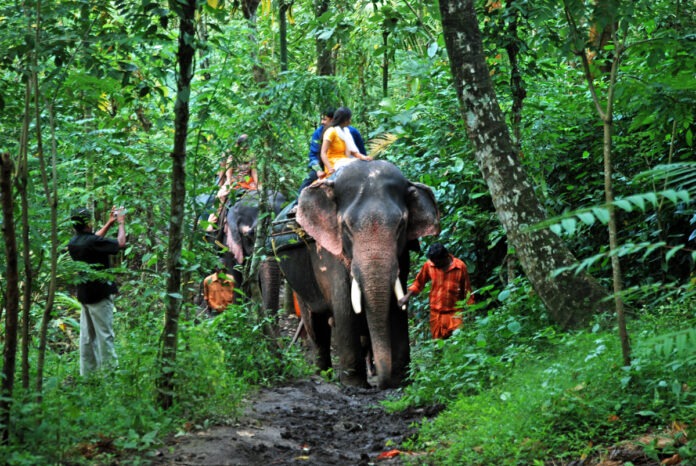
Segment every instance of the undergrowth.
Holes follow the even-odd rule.
[[[243,396],[256,386],[305,374],[308,369],[304,359],[295,348],[285,350],[287,343],[266,337],[263,332],[263,321],[257,322],[257,308],[233,305],[219,317],[196,323],[183,320],[180,325],[178,354],[176,364],[175,406],[166,412],[157,408],[155,382],[158,372],[156,361],[161,327],[154,315],[143,313],[140,318],[133,320],[134,313],[116,313],[115,332],[119,367],[111,371],[100,371],[88,377],[79,377],[78,328],[62,335],[76,340],[55,346],[63,351],[48,351],[42,402],[38,403],[36,394],[16,389],[14,399],[23,401],[14,404],[12,431],[14,435],[7,444],[0,446],[0,463],[11,465],[64,464],[147,464],[148,451],[161,444],[166,436],[182,431],[189,431],[232,420],[238,413]]]
[[[599,455],[602,449],[622,441],[662,432],[676,440],[660,452],[649,444],[644,446],[645,452],[658,463],[664,456],[679,453],[683,464],[696,464],[696,444],[687,433],[695,428],[696,344],[696,318],[693,301],[640,310],[630,325],[633,348],[631,367],[623,367],[617,329],[604,325],[612,320],[600,315],[596,324],[586,331],[562,333],[540,323],[535,298],[519,297],[484,316],[475,317],[447,341],[420,341],[414,349],[413,383],[403,391],[403,397],[385,403],[389,409],[398,410],[415,405],[444,404],[446,408],[439,416],[422,424],[418,437],[407,442],[403,448],[420,452],[416,464],[451,465],[540,465]]]

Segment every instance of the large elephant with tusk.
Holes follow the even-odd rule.
[[[367,386],[365,355],[368,348],[364,342],[370,341],[380,389],[399,386],[406,376],[410,359],[407,311],[398,307],[398,298],[402,296],[409,270],[409,245],[417,244],[417,239],[423,236],[440,234],[439,212],[433,193],[427,186],[407,180],[396,166],[386,161],[355,161],[340,169],[335,177],[304,189],[298,200],[296,221],[302,229],[298,241],[276,241],[274,249],[286,278],[299,297],[306,328],[318,351],[317,364],[322,371],[332,366],[330,352],[332,333],[340,367],[338,372],[341,382],[348,385]]]

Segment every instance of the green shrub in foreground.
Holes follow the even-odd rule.
[[[544,318],[541,306],[536,296],[524,292],[515,284],[507,295],[507,304],[482,316],[468,315],[463,326],[447,340],[432,340],[428,334],[427,339],[420,338],[412,348],[411,375],[412,384],[406,387],[402,398],[386,403],[387,407],[395,410],[435,403],[448,404],[460,396],[476,394],[489,387],[505,376],[516,363],[529,355],[533,355],[559,338],[556,331]],[[421,335],[421,331],[417,330],[411,334]],[[410,328],[419,329],[417,323]]]
[[[423,424],[418,440],[405,446],[430,453],[426,459],[419,458],[419,464],[486,464],[515,465],[541,464],[550,459],[576,458],[590,454],[623,440],[666,428],[675,421],[693,431],[694,394],[692,389],[696,383],[694,364],[696,345],[689,345],[691,332],[696,326],[693,319],[684,318],[682,308],[678,308],[675,315],[664,311],[657,326],[654,316],[645,316],[648,326],[634,321],[630,334],[641,336],[636,338],[633,364],[628,368],[621,368],[620,348],[616,331],[597,333],[584,332],[567,335],[556,342],[554,351],[546,351],[547,357],[530,353],[510,369],[507,377],[496,380],[489,390],[472,396],[462,396],[437,418]],[[672,447],[688,462],[696,462],[693,442]],[[655,342],[674,341],[673,345],[656,350]],[[663,334],[655,335],[656,328]]]
[[[308,374],[310,369],[296,344],[291,346],[288,338],[276,338],[268,335],[269,329],[275,325],[271,317],[259,318],[259,311],[252,306],[233,305],[220,315],[205,323],[212,339],[218,343],[223,352],[226,368],[234,375],[250,384],[265,385]]]
[[[141,464],[147,456],[147,451],[160,444],[165,436],[178,430],[194,428],[234,417],[243,397],[254,384],[300,374],[307,365],[295,347],[282,354],[275,342],[264,336],[260,325],[253,324],[255,317],[240,308],[218,318],[198,324],[181,320],[179,332],[179,343],[175,371],[175,406],[165,413],[155,406],[155,380],[158,375],[157,358],[161,328],[149,313],[139,314],[142,322],[123,325],[122,315],[116,314],[116,332],[119,367],[112,371],[99,371],[87,377],[80,377],[77,345],[71,345],[72,350],[61,354],[48,352],[42,403],[28,401],[37,399],[35,394],[27,394],[16,388],[12,431],[14,435],[8,444],[0,446],[0,463],[12,465],[59,464],[108,464],[117,460],[121,464]],[[282,360],[270,359],[281,354]]]

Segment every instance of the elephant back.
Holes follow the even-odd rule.
[[[280,212],[272,224],[271,234],[267,240],[266,246],[268,251],[274,254],[286,279],[291,287],[311,309],[318,310],[326,307],[326,303],[314,276],[310,259],[309,249],[315,247],[315,241],[298,225],[293,216],[289,214],[295,204],[291,204]]]
[[[296,204],[291,203],[278,213],[271,226],[271,233],[267,240],[266,247],[269,252],[278,253],[297,248],[305,248],[308,243],[314,241],[299,225],[296,221],[294,216],[288,214]]]

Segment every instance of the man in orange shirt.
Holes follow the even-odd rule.
[[[217,267],[214,273],[205,278],[203,282],[203,296],[206,303],[208,312],[212,315],[218,314],[224,311],[228,306],[234,302],[234,286],[235,284],[233,276],[225,273],[222,267]]]
[[[451,255],[441,243],[434,243],[427,252],[428,261],[422,267],[408,291],[399,301],[399,306],[404,306],[413,294],[419,294],[424,288],[428,281],[432,281],[431,291],[429,295],[430,311],[430,325],[432,337],[436,339],[447,339],[458,328],[462,325],[462,320],[458,313],[457,302],[466,300],[469,305],[474,303],[470,281],[467,268],[463,261]]]

